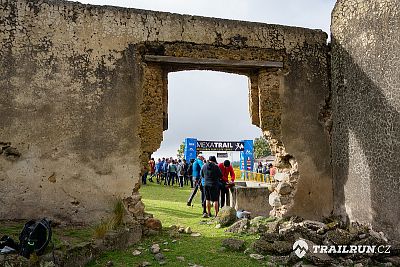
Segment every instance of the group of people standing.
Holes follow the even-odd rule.
[[[191,205],[191,201],[198,190],[200,189],[201,195],[201,200],[203,211],[203,217],[211,217],[211,206],[213,202],[216,217],[219,211],[219,208],[224,206],[229,200],[229,188],[234,185],[235,175],[233,168],[229,160],[226,160],[222,163],[218,164],[215,156],[210,156],[207,161],[201,154],[195,159],[191,159],[189,163],[184,159],[163,158],[156,161],[152,157],[148,163],[148,167],[144,172],[142,179],[142,184],[147,184],[147,179],[151,182],[155,181],[159,184],[163,184],[166,186],[172,186],[176,183],[180,188],[190,184],[191,188],[194,188],[188,205]]]
[[[211,204],[213,203],[215,214],[217,216],[220,207],[223,207],[229,199],[229,188],[234,185],[235,178],[235,174],[229,160],[225,160],[224,163],[218,164],[215,156],[210,156],[206,162],[202,155],[198,155],[198,157],[194,160],[192,173],[193,181],[197,186],[189,199],[188,204],[189,205],[198,188],[200,188],[201,196],[201,201],[203,209],[203,217],[211,217]]]
[[[194,187],[193,182],[190,178],[191,174],[191,167],[185,159],[173,159],[172,157],[159,159],[156,163],[153,157],[148,163],[148,168],[142,177],[142,184],[147,184],[147,177],[150,182],[154,182],[154,178],[158,184],[162,184],[170,186],[176,183],[180,188],[190,183],[191,187]]]
[[[262,164],[262,162],[259,162],[257,166],[256,172],[264,175],[264,180],[266,181],[268,177],[274,177],[277,172],[277,169],[274,167],[272,163],[267,163],[266,161],[266,164]]]

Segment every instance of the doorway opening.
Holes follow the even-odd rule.
[[[169,72],[168,77],[168,129],[163,132],[163,139],[158,150],[153,153],[151,157],[155,160],[156,165],[167,159],[172,159],[174,165],[181,164],[184,157],[182,147],[186,138],[194,137],[198,140],[231,141],[252,140],[260,137],[262,133],[260,128],[252,124],[249,111],[248,90],[250,82],[248,77],[244,75],[204,70],[193,70],[187,71]],[[200,197],[202,193],[198,192],[191,202],[191,207],[187,208],[187,201],[195,186],[193,178],[187,176],[181,188],[179,183],[172,180],[171,184],[165,180],[160,179],[156,176],[142,186],[143,200],[148,211],[152,213],[164,223],[175,225],[187,220],[186,216],[193,216],[199,218],[203,214]],[[206,160],[211,156],[217,156],[217,163],[223,163],[228,159],[236,171],[235,179],[240,178],[237,174],[239,169],[240,151],[228,151],[225,157],[216,151],[200,151]],[[162,195],[164,200],[159,199],[155,200],[148,194],[155,191],[159,193],[153,195]],[[155,165],[156,173],[159,168]],[[264,215],[268,215],[268,209]]]
[[[163,132],[176,123],[169,123],[169,104],[168,75],[178,73],[182,71],[200,70],[217,71],[242,75],[247,78],[248,95],[243,102],[249,102],[247,111],[242,114],[250,114],[251,124],[258,126],[270,144],[272,153],[281,156],[277,162],[281,164],[281,168],[284,173],[283,177],[287,180],[291,177],[295,178],[290,181],[290,192],[286,189],[284,197],[272,187],[272,189],[276,194],[272,211],[274,216],[283,216],[291,205],[295,191],[295,186],[298,176],[297,163],[293,157],[286,152],[282,142],[281,123],[282,108],[281,97],[282,83],[284,71],[284,52],[275,50],[233,47],[228,50],[224,47],[199,45],[180,43],[145,43],[142,47],[138,47],[139,59],[144,61],[141,63],[143,96],[141,108],[142,120],[140,133],[142,153],[140,158],[144,169],[148,166],[148,162],[152,154],[167,157],[167,154],[162,155],[158,150],[163,139]],[[211,115],[205,114],[203,125],[221,128],[212,124],[218,116],[224,116],[222,112],[218,110],[218,105],[223,106],[228,112],[227,118],[233,107],[219,103],[211,109]],[[191,101],[189,110],[202,112],[201,108],[206,106],[212,100],[203,100],[206,102]],[[227,122],[233,124],[237,129],[239,124],[237,120]],[[139,195],[140,182],[133,191]],[[169,153],[173,153],[176,148],[171,148]],[[219,96],[211,99],[213,100],[223,98]],[[200,138],[195,132],[193,137]],[[183,136],[178,138],[182,142]],[[284,203],[277,201],[283,199]],[[216,89],[212,94],[217,94]],[[210,132],[214,136],[218,134]],[[184,136],[188,137],[187,131]]]
[[[186,137],[195,137],[199,140],[224,140],[229,141],[252,140],[262,135],[261,129],[251,124],[251,120],[249,114],[248,91],[248,77],[242,75],[219,72],[207,71],[183,71],[177,72],[169,73],[168,78],[168,130],[163,132],[163,140],[158,150],[151,156],[156,159],[164,157],[171,157],[176,158],[178,151]],[[227,156],[230,161],[235,162],[239,161],[239,152],[229,152]],[[202,152],[207,157],[211,155],[217,156],[215,152]],[[225,158],[217,158],[219,162]]]

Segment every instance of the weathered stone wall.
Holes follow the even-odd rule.
[[[371,224],[375,228],[388,234],[393,238],[400,239],[400,169],[399,165],[400,153],[400,73],[399,69],[400,63],[400,2],[396,0],[384,0],[368,1],[344,0],[338,1],[332,14],[332,64],[333,118],[334,123],[332,132],[335,200],[335,211],[350,218],[349,219]]]
[[[285,166],[296,179],[295,203],[288,208],[290,212],[309,218],[319,218],[330,213],[333,206],[329,137],[325,122],[318,119],[325,106],[325,98],[329,96],[326,34],[320,31],[291,27],[197,17],[121,8],[89,6],[65,1],[47,0],[36,1],[22,0],[0,0],[0,115],[0,140],[1,144],[0,165],[0,218],[22,218],[45,216],[76,222],[95,221],[110,212],[113,201],[121,197],[130,211],[140,219],[143,215],[143,208],[138,191],[140,174],[149,154],[158,148],[162,137],[162,129],[166,129],[167,86],[166,75],[169,71],[198,68],[194,65],[181,68],[147,63],[142,59],[145,54],[200,57],[204,56],[221,59],[268,59],[284,61],[284,69],[246,70],[245,74],[259,81],[257,86],[249,86],[252,93],[252,121],[274,140],[284,156],[286,152],[297,159],[298,171]],[[244,72],[227,68],[220,71]]]

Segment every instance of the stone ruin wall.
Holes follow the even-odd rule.
[[[0,99],[0,218],[27,218],[46,216],[69,222],[94,222],[110,213],[117,198],[123,199],[130,212],[138,219],[143,219],[144,207],[138,191],[140,176],[148,156],[159,147],[162,137],[162,130],[166,129],[167,73],[182,69],[145,62],[142,56],[147,53],[152,54],[199,57],[207,56],[223,59],[252,59],[283,60],[285,69],[248,70],[219,69],[247,75],[251,82],[249,90],[252,120],[274,143],[274,151],[279,152],[283,160],[280,168],[288,172],[296,189],[284,211],[311,219],[318,219],[329,215],[333,208],[333,200],[330,157],[329,111],[328,61],[326,34],[318,30],[189,16],[122,8],[93,6],[63,1],[0,0],[0,86],[1,90]],[[195,65],[184,69],[197,69]]]
[[[357,221],[368,224],[374,228],[385,232],[392,238],[400,239],[400,170],[399,166],[400,152],[400,55],[400,2],[396,0],[379,0],[373,1],[348,0],[338,1],[332,14],[332,69],[333,119],[334,123],[332,133],[334,191],[336,212],[348,217],[351,221]]]

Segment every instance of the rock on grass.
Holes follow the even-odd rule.
[[[154,255],[154,258],[158,261],[162,261],[166,258],[165,257],[162,253],[158,253]]]
[[[151,253],[156,254],[160,252],[160,248],[159,244],[153,244],[150,249]]]
[[[263,260],[265,257],[263,255],[257,254],[251,254],[249,255],[251,259],[252,258],[258,260]]]
[[[137,250],[133,251],[132,254],[133,256],[137,256],[141,254],[141,251]]]
[[[220,224],[222,225],[220,226],[227,226],[233,224],[236,220],[236,210],[233,208],[228,206],[224,206],[219,212],[216,218],[216,222]]]

